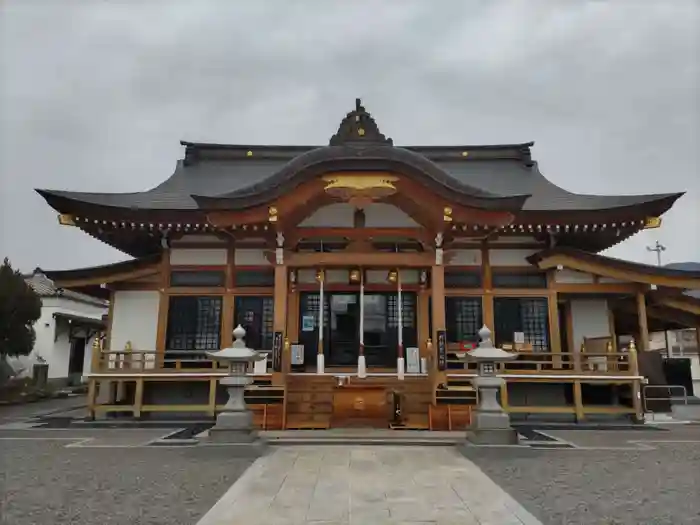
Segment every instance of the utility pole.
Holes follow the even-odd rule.
[[[661,253],[667,249],[664,245],[660,244],[658,240],[655,243],[654,247],[651,247],[647,246],[646,249],[651,252],[656,252],[657,260],[657,265],[661,267]]]

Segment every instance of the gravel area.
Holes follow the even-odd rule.
[[[546,525],[676,525],[700,523],[700,499],[697,494],[700,483],[700,427],[677,427],[667,432],[606,432],[584,431],[547,432],[582,446],[621,447],[616,450],[609,449],[601,450],[588,449],[544,450],[492,448],[471,448],[466,450],[466,455],[497,483]],[[629,450],[628,439],[636,440],[669,441],[665,443],[653,443],[654,450]]]
[[[148,448],[65,448],[65,442],[38,440],[1,440],[0,445],[0,523],[4,525],[194,525],[210,508],[250,464],[250,460],[227,457],[226,447]]]

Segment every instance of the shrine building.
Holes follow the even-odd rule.
[[[131,256],[131,260],[103,266],[45,273],[59,287],[110,298],[108,325],[101,345],[95,345],[88,373],[90,416],[116,412],[139,418],[189,414],[214,416],[227,397],[218,381],[226,375],[205,353],[231,345],[233,328],[243,325],[247,346],[268,352],[268,360],[250,371],[256,381],[245,394],[261,429],[288,429],[363,426],[427,429],[464,428],[476,395],[469,382],[476,372],[464,353],[478,343],[478,331],[484,324],[492,330],[495,345],[519,354],[517,360],[501,365],[498,372],[506,381],[500,401],[513,418],[532,414],[579,420],[607,417],[641,419],[643,415],[644,362],[650,331],[700,326],[700,300],[683,292],[700,288],[700,273],[648,266],[598,254],[659,222],[683,193],[644,195],[588,195],[569,192],[544,177],[531,153],[533,143],[447,146],[398,146],[385,136],[359,100],[326,145],[290,146],[183,143],[184,155],[169,178],[148,192],[92,193],[42,189],[37,191],[59,215],[59,221]]]

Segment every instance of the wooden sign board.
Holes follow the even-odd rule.
[[[447,366],[447,349],[446,330],[438,330],[437,333],[437,350],[438,370],[442,371],[446,370]]]
[[[274,333],[273,341],[272,358],[273,372],[282,372],[282,359],[283,337],[283,332],[278,331]]]

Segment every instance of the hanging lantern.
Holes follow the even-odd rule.
[[[394,269],[393,269],[388,272],[387,279],[388,282],[393,284],[398,282],[398,271]]]
[[[361,271],[358,269],[354,269],[350,271],[349,276],[349,281],[351,284],[355,284],[360,282],[361,280]]]
[[[323,269],[317,269],[315,279],[319,282],[323,282],[325,277]]]

